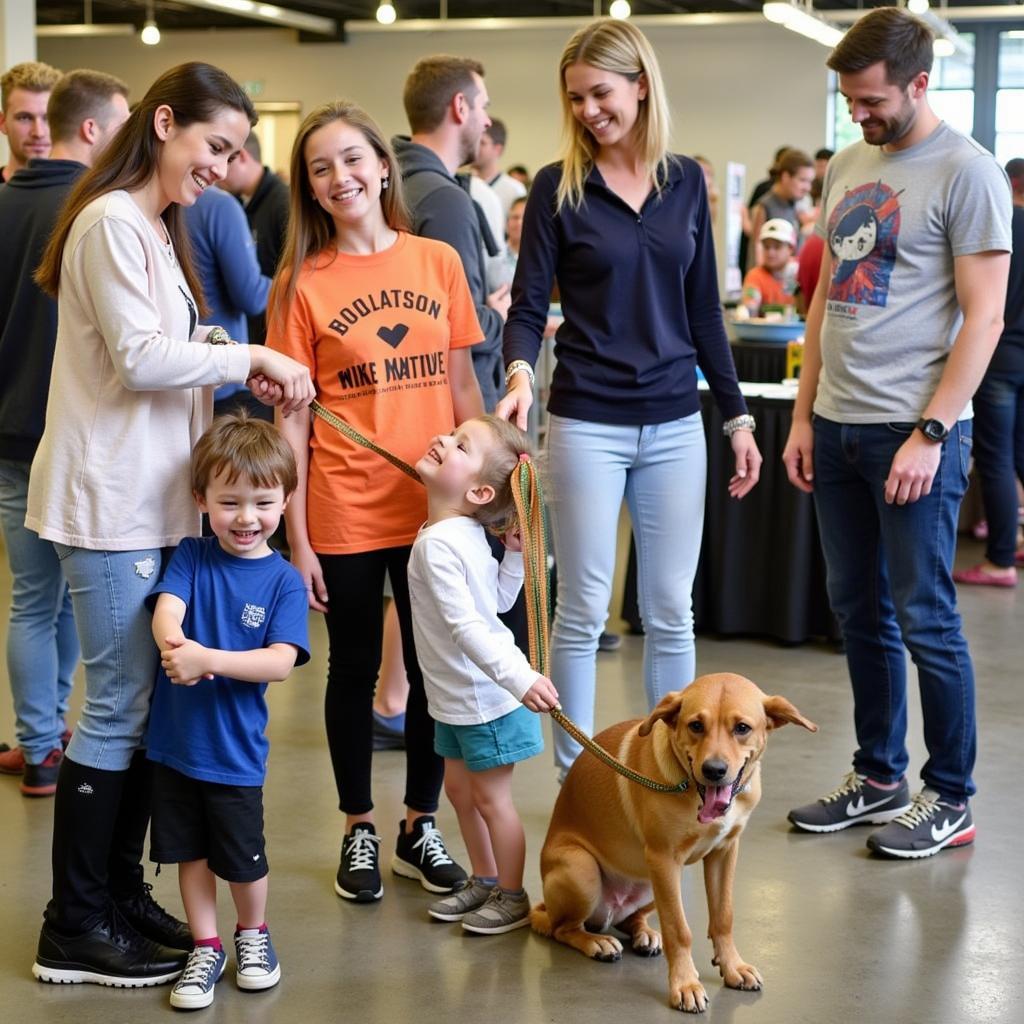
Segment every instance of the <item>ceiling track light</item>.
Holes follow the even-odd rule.
[[[146,20],[140,34],[141,42],[146,45],[153,46],[159,44],[161,38],[161,34],[155,20],[155,16],[153,0],[148,0],[146,7]]]
[[[613,0],[609,7],[609,14],[613,19],[624,20],[629,18],[631,13],[631,6],[628,0]]]
[[[393,25],[397,19],[397,12],[395,6],[388,0],[381,0],[377,8],[376,17],[377,22],[383,25]]]
[[[788,0],[770,0],[763,5],[762,12],[766,19],[785,28],[802,35],[830,48],[835,47],[845,34],[842,30],[830,24],[814,13],[813,3],[809,0],[805,3],[788,2]]]

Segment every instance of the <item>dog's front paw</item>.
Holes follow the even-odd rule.
[[[631,947],[634,953],[640,956],[649,958],[660,956],[662,952],[662,940],[659,932],[645,925],[635,931],[632,936]]]
[[[590,949],[587,954],[592,958],[601,962],[615,962],[621,960],[622,946],[618,939],[612,936],[602,935],[593,935],[590,940]]]
[[[763,980],[758,970],[753,966],[740,961],[728,965],[718,964],[725,985],[730,988],[746,991],[760,991],[763,985]]]
[[[705,990],[698,980],[690,983],[686,983],[672,990],[670,997],[670,1004],[673,1008],[689,1013],[703,1013],[707,1008],[709,1001]]]

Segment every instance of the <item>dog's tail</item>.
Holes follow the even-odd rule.
[[[533,907],[530,914],[530,922],[534,931],[543,936],[550,936],[552,932],[551,921],[546,909],[545,903],[541,902]]]

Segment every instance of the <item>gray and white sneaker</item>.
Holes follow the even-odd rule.
[[[499,886],[495,885],[480,908],[465,915],[462,919],[462,928],[467,931],[482,934],[500,934],[529,925],[530,901],[524,889],[520,895],[511,895]]]
[[[914,796],[910,809],[897,817],[885,827],[874,832],[868,837],[867,845],[873,852],[887,857],[913,859],[928,857],[944,849],[969,845],[974,841],[976,832],[969,804],[955,805],[941,800],[937,791],[926,788]]]
[[[487,900],[494,887],[494,884],[486,884],[473,876],[450,895],[431,904],[428,909],[430,916],[441,921],[452,922],[462,920],[468,913],[478,910]]]
[[[836,789],[817,801],[791,810],[787,817],[794,826],[805,831],[820,833],[835,832],[857,824],[885,824],[910,808],[909,787],[905,776],[895,790],[883,790],[871,785],[865,776],[850,772]]]

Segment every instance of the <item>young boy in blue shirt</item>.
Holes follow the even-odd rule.
[[[210,1005],[227,956],[217,935],[216,877],[228,881],[239,921],[235,932],[236,980],[240,989],[257,990],[276,986],[281,972],[265,922],[268,868],[264,846],[262,789],[269,746],[265,736],[267,680],[284,680],[293,666],[308,661],[307,595],[301,575],[267,544],[297,483],[292,450],[273,426],[242,414],[219,417],[198,442],[192,456],[192,486],[200,511],[207,513],[214,537],[184,539],[154,592],[153,636],[161,650],[161,666],[154,694],[147,740],[149,758],[155,762],[151,859],[158,863],[178,863],[182,898],[195,945],[184,970],[170,994],[171,1006],[186,1010]]]

